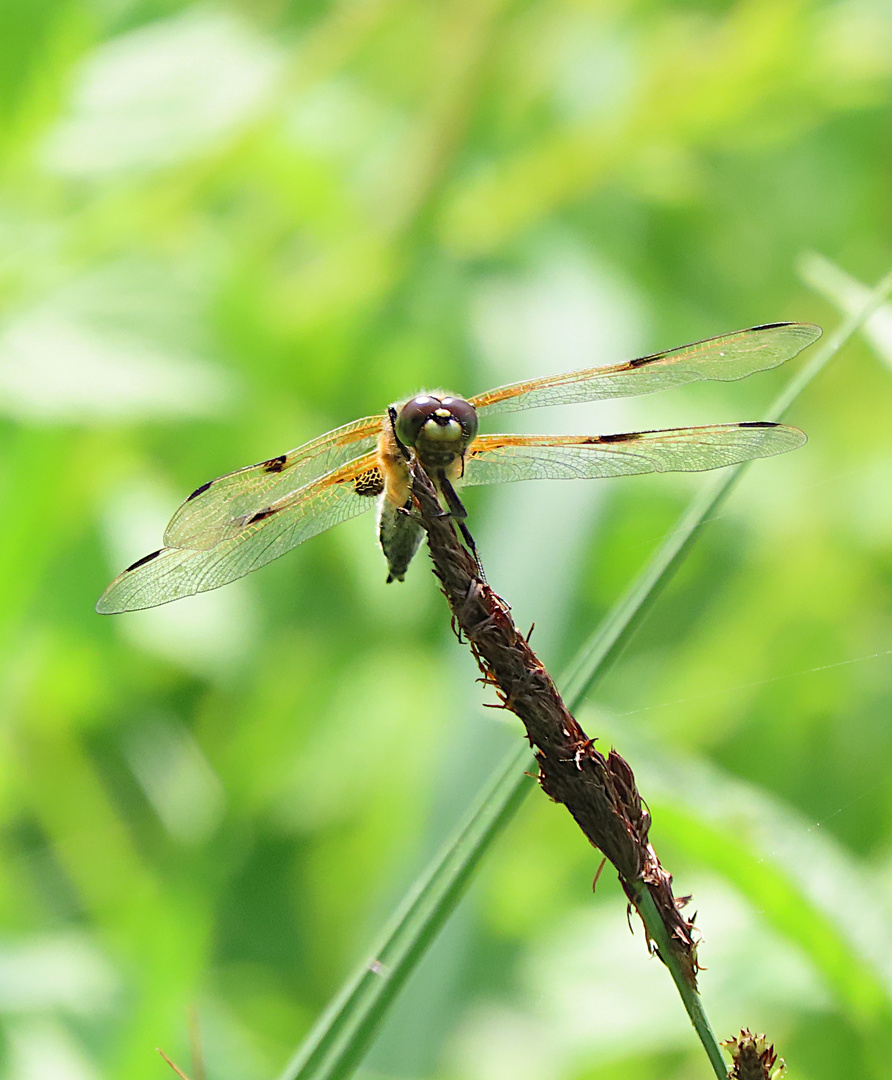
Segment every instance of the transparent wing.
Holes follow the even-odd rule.
[[[364,418],[338,428],[287,453],[258,464],[243,468],[202,485],[178,508],[167,527],[163,538],[166,546],[204,551],[209,550],[233,535],[233,524],[301,489],[312,481],[338,468],[372,449],[381,429],[381,415]]]
[[[165,547],[134,563],[110,584],[97,603],[97,611],[104,614],[149,608],[224,585],[270,562],[305,540],[347,519],[371,509],[384,485],[376,464],[376,453],[370,453],[276,502],[245,514],[236,533],[232,531],[217,545],[207,550]]]
[[[795,427],[756,422],[599,436],[482,436],[475,440],[467,454],[463,483],[471,485],[491,484],[528,479],[560,479],[591,478],[673,471],[703,471],[786,452],[804,444],[807,436]]]
[[[733,381],[777,366],[792,358],[821,335],[820,327],[804,323],[778,323],[759,326],[611,366],[592,368],[504,386],[469,399],[481,415],[504,413],[548,405],[575,403],[645,394],[700,380]]]

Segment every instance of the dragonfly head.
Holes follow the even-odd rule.
[[[461,454],[477,434],[478,424],[476,411],[470,403],[460,398],[449,396],[438,397],[426,394],[420,394],[406,402],[399,411],[395,423],[396,437],[405,445],[415,449],[422,463],[440,466],[448,465],[456,454]]]

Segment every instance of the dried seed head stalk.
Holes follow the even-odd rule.
[[[414,503],[426,533],[435,571],[451,609],[455,633],[466,639],[488,683],[495,686],[503,705],[522,720],[539,766],[539,784],[552,799],[566,806],[587,838],[614,865],[630,903],[639,909],[643,889],[651,894],[689,984],[696,988],[696,930],[680,911],[688,898],[674,898],[670,875],[662,867],[648,839],[650,816],[640,797],[631,768],[618,753],[601,754],[568,711],[548,673],[513,622],[508,606],[487,586],[477,561],[459,541],[452,518],[441,510],[433,484],[418,464],[412,468]],[[651,936],[647,935],[649,949],[660,954]]]

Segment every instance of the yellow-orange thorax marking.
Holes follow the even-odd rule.
[[[389,417],[384,422],[377,446],[378,465],[384,480],[384,495],[394,506],[405,506],[409,499],[410,479],[408,464],[401,449],[397,443]]]

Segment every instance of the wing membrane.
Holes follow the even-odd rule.
[[[762,325],[612,366],[591,368],[505,386],[469,399],[481,415],[504,413],[548,405],[576,403],[645,394],[700,380],[733,381],[777,366],[792,358],[821,335],[820,328],[810,324],[793,322]]]
[[[490,484],[529,479],[576,479],[677,471],[703,471],[786,452],[805,444],[806,436],[797,428],[760,422],[709,426],[602,436],[480,436],[468,451],[463,482],[470,485]]]
[[[376,467],[376,453],[371,453],[267,506],[246,513],[241,520],[240,529],[209,549],[165,547],[132,565],[111,583],[97,602],[97,611],[104,614],[149,608],[224,585],[272,561],[307,539],[341,522],[371,509],[375,504],[373,496],[381,490],[382,481]]]
[[[240,533],[240,520],[285,498],[312,482],[372,449],[381,429],[381,415],[364,418],[343,426],[276,458],[237,470],[201,486],[177,509],[164,533],[164,544],[169,547],[206,551]]]

